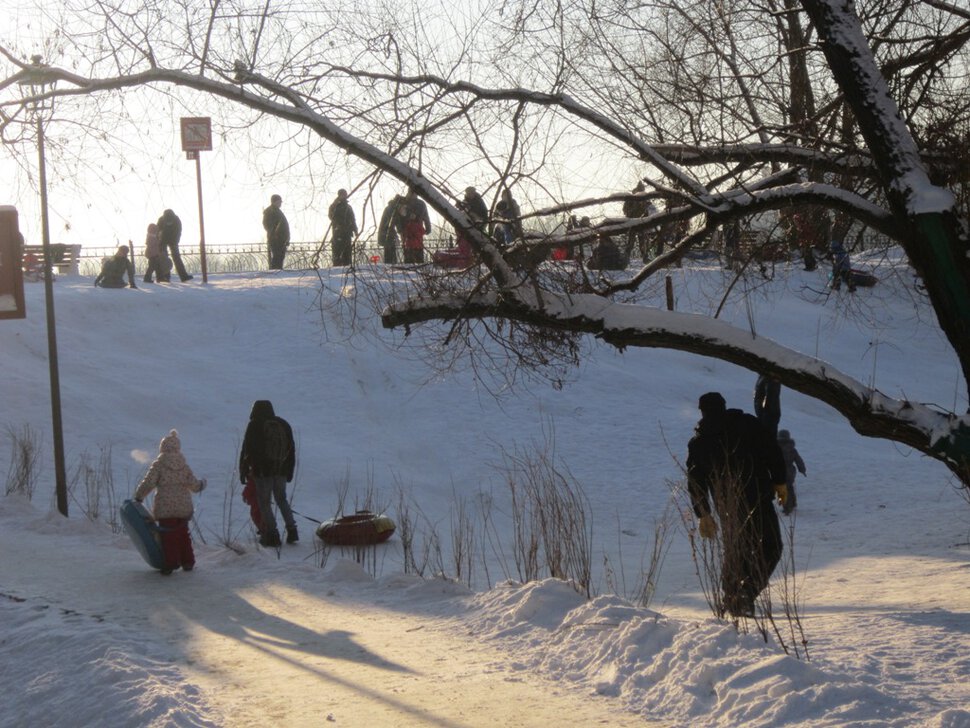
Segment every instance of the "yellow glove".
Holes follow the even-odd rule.
[[[710,514],[700,517],[698,530],[702,538],[709,539],[714,538],[717,532],[717,526],[712,516]]]
[[[775,493],[781,506],[784,507],[786,503],[788,495],[788,490],[786,484],[778,484],[774,486]]]

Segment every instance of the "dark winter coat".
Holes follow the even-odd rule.
[[[764,525],[778,529],[777,520],[772,503],[774,495],[773,485],[785,483],[785,466],[781,450],[776,440],[770,435],[756,418],[737,409],[730,409],[719,416],[704,416],[698,424],[694,436],[688,444],[687,470],[690,496],[693,508],[699,518],[716,510],[722,520],[739,517],[743,519],[752,511],[761,510],[765,513]],[[740,497],[734,500],[724,491],[726,482],[736,483]]]
[[[169,214],[163,214],[156,223],[159,231],[159,239],[163,250],[168,247],[177,246],[180,242],[182,231],[182,224],[180,218],[173,212]]]
[[[790,437],[788,430],[781,430],[778,435],[778,443],[781,450],[786,469],[786,482],[790,489],[795,482],[796,474],[796,470],[805,476],[806,472],[806,467],[804,462],[796,448],[794,439]]]
[[[287,219],[281,209],[275,205],[271,205],[264,209],[262,219],[262,224],[267,235],[267,241],[268,245],[284,246],[288,245],[290,238],[290,232]]]
[[[332,225],[332,235],[334,239],[338,239],[351,238],[358,230],[354,212],[351,206],[347,200],[338,198],[333,202],[329,208],[328,214]]]
[[[377,233],[377,242],[380,247],[385,248],[396,243],[399,238],[401,225],[399,220],[401,212],[406,209],[406,201],[404,197],[400,195],[396,195],[387,205],[384,210],[379,223]]]
[[[751,613],[756,597],[766,587],[783,551],[778,517],[773,504],[774,486],[786,481],[783,457],[777,442],[755,417],[734,409],[717,412],[705,412],[688,447],[687,469],[689,493],[696,516],[703,517],[716,510],[721,525],[722,549],[721,579],[723,594],[723,608],[732,614]]]
[[[504,223],[510,226],[513,237],[521,237],[523,233],[521,221],[521,211],[517,202],[510,196],[501,198],[495,208],[496,217]]]
[[[587,266],[589,269],[598,270],[622,270],[626,268],[628,260],[617,245],[609,238],[601,238],[600,242],[596,245],[591,254]]]
[[[128,257],[116,255],[103,259],[101,270],[95,281],[95,285],[104,288],[122,288],[128,285],[134,287],[134,279],[135,271],[134,266]],[[128,284],[123,280],[126,274],[128,278]]]
[[[483,227],[488,219],[488,208],[480,193],[476,192],[470,194],[466,194],[464,198],[464,206],[472,220],[478,227]]]
[[[245,483],[249,474],[262,477],[269,476],[284,476],[289,483],[292,479],[295,467],[295,443],[290,425],[282,418],[276,417],[272,404],[267,400],[259,400],[254,403],[244,437],[239,463],[240,482]],[[283,425],[288,443],[288,451],[283,461],[279,463],[268,461],[264,455],[264,424],[271,419],[275,419]]]

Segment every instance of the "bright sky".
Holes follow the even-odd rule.
[[[203,95],[164,87],[124,92],[124,119],[99,113],[91,100],[60,100],[46,129],[51,238],[54,243],[111,246],[133,240],[138,245],[144,238],[145,227],[169,206],[183,218],[185,244],[194,245],[199,239],[199,210],[195,162],[188,161],[180,148],[179,119],[184,116],[212,116],[215,149],[202,153],[201,172],[206,241],[210,245],[262,242],[261,213],[272,193],[282,194],[294,241],[321,240],[327,229],[326,211],[338,188],[352,189],[371,171],[341,151],[320,143],[292,126],[284,128],[239,110],[229,118],[227,110]],[[634,172],[617,174],[616,154],[566,135],[559,145],[561,160],[544,182],[555,192],[565,188],[571,198],[585,198],[633,188]],[[0,153],[0,173],[9,181],[0,203],[15,205],[20,212],[20,228],[29,244],[41,242],[36,148],[32,131],[21,143],[4,145]],[[50,47],[57,20],[39,15],[34,1],[10,0],[6,16],[0,20],[0,41],[26,59],[38,52],[49,62],[58,63],[58,53]],[[402,190],[393,180],[379,187],[374,207],[365,208],[363,189],[351,198],[364,234],[371,232],[387,198]],[[467,168],[448,178],[454,194],[470,183],[482,189],[492,181],[492,172]],[[526,212],[531,194],[544,207],[549,199],[539,189],[520,188],[516,195]],[[50,3],[54,13],[61,11],[60,3]],[[602,212],[619,215],[619,206]],[[308,144],[316,151],[307,156]]]

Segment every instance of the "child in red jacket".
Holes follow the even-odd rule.
[[[424,224],[417,216],[414,211],[409,211],[407,215],[407,219],[404,226],[402,244],[405,263],[424,263],[424,253],[423,240],[425,233],[425,228]]]

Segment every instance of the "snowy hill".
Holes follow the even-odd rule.
[[[329,308],[347,282],[336,271],[322,275],[293,273],[214,275],[209,284],[143,286],[138,291],[94,289],[89,280],[62,278],[55,285],[66,456],[72,488],[70,520],[50,513],[53,490],[43,289],[27,285],[28,319],[0,323],[6,440],[27,425],[42,439],[43,459],[34,498],[0,497],[1,670],[11,697],[0,710],[3,725],[262,725],[271,720],[296,725],[547,725],[970,726],[968,505],[941,465],[886,442],[861,438],[824,404],[784,390],[782,427],[791,430],[809,467],[799,482],[795,558],[809,661],[786,656],[776,643],[712,619],[694,573],[687,536],[675,517],[653,602],[646,608],[628,602],[668,505],[703,391],[719,390],[731,405],[749,409],[755,375],[725,363],[659,350],[616,352],[593,342],[573,380],[561,389],[532,384],[496,400],[467,372],[433,373],[399,332],[384,332],[363,308],[357,310],[369,335],[349,337]],[[728,303],[726,319],[828,362],[889,394],[965,410],[968,402],[955,361],[924,303],[905,294],[897,272],[883,267],[876,289],[826,296],[824,274],[779,268],[776,277]],[[503,462],[554,440],[554,454],[589,499],[593,533],[593,601],[552,579],[516,586],[507,488]],[[164,579],[144,565],[125,535],[112,528],[113,506],[131,494],[170,428],[178,429],[189,464],[210,483],[196,502],[197,571]],[[301,543],[279,551],[255,546],[235,471],[242,434],[254,399],[269,399],[296,430],[299,458],[293,507],[300,513]],[[371,499],[394,515],[403,499],[410,503],[423,536],[438,537],[441,565],[429,560],[426,580],[403,574],[399,535],[359,566],[337,551],[324,557],[312,537],[315,523],[337,513],[342,495],[347,508]],[[451,543],[462,502],[473,516],[488,507],[492,533],[476,520],[470,586],[430,577],[436,566],[455,577]],[[698,263],[672,272],[679,310],[709,310],[720,269]],[[107,462],[113,481],[95,494],[86,490],[79,467]],[[0,472],[7,472],[13,456],[10,445],[0,448]]]

